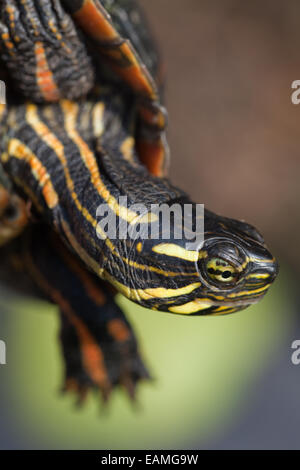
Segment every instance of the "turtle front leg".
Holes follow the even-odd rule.
[[[137,137],[137,149],[140,159],[150,172],[156,176],[165,176],[168,168],[169,151],[165,135],[168,117],[165,109],[161,104],[157,83],[142,60],[129,37],[125,38],[120,35],[110,16],[100,0],[62,0],[62,4],[72,16],[75,22],[90,40],[100,57],[106,60],[112,69],[138,98],[139,123]]]
[[[65,365],[65,374],[62,390],[65,394],[69,392],[77,394],[77,405],[83,404],[90,390],[100,390],[104,403],[108,400],[113,388],[119,385],[124,387],[131,399],[135,399],[137,383],[142,379],[148,379],[149,375],[139,355],[136,339],[132,330],[126,321],[123,314],[113,301],[108,301],[98,311],[98,315],[103,315],[106,319],[101,326],[87,326],[73,313],[72,317],[61,310],[61,324],[60,339]]]
[[[87,94],[93,86],[94,80],[93,68],[85,46],[81,40],[72,21],[62,8],[59,0],[45,0],[41,1],[29,0],[1,0],[0,5],[0,49],[1,57],[5,63],[19,91],[33,102],[55,102],[63,98],[76,99]]]
[[[25,257],[26,265],[37,284],[60,309],[62,324],[60,337],[65,364],[65,374],[63,390],[67,392],[73,392],[77,395],[78,403],[82,403],[91,389],[99,390],[104,401],[107,401],[113,389],[118,386],[123,386],[129,394],[130,398],[134,400],[137,383],[144,379],[148,379],[149,375],[140,356],[135,335],[123,313],[114,300],[114,295],[105,288],[103,283],[86,269],[61,243],[56,236],[51,236],[50,244],[44,235],[42,244],[39,235],[39,243],[33,239],[30,248]]]

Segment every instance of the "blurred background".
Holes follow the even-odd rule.
[[[144,310],[120,299],[137,330],[148,364],[157,381],[141,387],[138,407],[132,407],[121,391],[116,393],[108,410],[104,411],[96,399],[91,399],[83,410],[75,410],[71,399],[58,395],[62,372],[57,340],[58,324],[53,307],[41,302],[17,300],[6,290],[1,290],[1,317],[0,338],[7,342],[8,365],[0,368],[0,448],[129,448],[234,449],[245,448],[300,448],[300,366],[291,364],[292,342],[300,337],[299,295],[300,263],[299,237],[300,229],[299,205],[300,193],[300,107],[291,103],[291,83],[300,78],[300,5],[298,0],[153,0],[140,0],[146,11],[161,48],[166,67],[167,79],[166,99],[170,115],[169,137],[172,154],[171,177],[173,182],[187,191],[194,200],[223,215],[247,220],[259,228],[281,265],[279,278],[267,296],[260,304],[235,315],[222,318],[176,318]]]

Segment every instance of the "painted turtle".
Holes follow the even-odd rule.
[[[179,217],[169,216],[169,232],[153,206],[176,210],[183,222],[185,208],[190,207],[190,232],[200,217],[196,206],[183,191],[173,186],[165,176],[168,152],[165,134],[166,112],[161,103],[161,84],[159,58],[144,17],[135,0],[2,0],[0,8],[0,44],[1,76],[7,85],[7,105],[0,105],[0,151],[2,164],[0,186],[0,233],[2,278],[17,288],[32,281],[37,291],[59,306],[61,321],[61,340],[66,369],[64,390],[76,392],[81,403],[90,388],[98,388],[106,400],[114,386],[122,384],[133,398],[137,383],[149,375],[140,357],[134,332],[114,299],[118,292],[146,308],[177,314],[194,315],[218,315],[238,311],[262,298],[276,277],[278,266],[257,230],[244,222],[219,216],[208,210],[204,212],[204,243],[191,248],[189,235],[184,231],[179,238],[174,231]],[[103,207],[107,213],[106,224],[113,222],[116,232],[107,231],[101,218]],[[148,229],[156,221],[156,238]]]

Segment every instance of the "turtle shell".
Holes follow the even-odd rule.
[[[136,144],[139,157],[152,174],[159,176],[163,174],[167,151],[164,130],[166,120],[164,110],[160,105],[159,78],[160,63],[157,49],[143,12],[135,0],[42,0],[38,2],[31,0],[3,0],[0,5],[0,79],[7,83],[7,105],[23,103],[25,99],[37,103],[55,102],[64,99],[74,100],[83,99],[95,86],[117,81],[138,103],[139,119],[136,123]],[[3,207],[0,207],[0,226],[6,207],[15,207],[14,213],[19,215],[19,221],[15,216],[14,225],[19,224],[17,234],[24,227],[27,216],[27,209],[15,192],[0,163],[0,189],[3,195]],[[1,119],[4,123],[6,113],[4,105],[0,105],[1,109],[0,124],[0,140],[1,138]]]
[[[58,101],[63,98],[74,100],[84,97],[95,85],[117,80],[124,85],[128,92],[133,93],[138,101],[139,117],[136,143],[139,157],[152,173],[161,177],[165,171],[165,163],[168,153],[164,133],[166,125],[166,112],[160,104],[159,81],[159,60],[157,50],[143,13],[135,0],[43,0],[39,2],[32,0],[3,0],[0,7],[0,58],[2,65],[2,73],[7,72],[13,78],[14,88],[8,86],[8,102],[25,98],[37,103]]]
[[[129,39],[137,52],[141,60],[146,66],[152,75],[156,80],[158,84],[160,84],[161,78],[161,63],[158,49],[154,38],[149,27],[147,19],[140,5],[134,0],[102,0],[103,5],[111,16],[113,25],[114,25],[121,37]]]

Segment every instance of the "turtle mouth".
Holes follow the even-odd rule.
[[[228,300],[224,299],[219,301],[217,300],[205,298],[197,298],[192,301],[185,303],[180,304],[176,303],[172,304],[173,305],[168,304],[167,309],[160,309],[162,310],[174,313],[177,313],[193,315],[202,315],[219,314],[226,313],[226,310],[230,310],[230,313],[237,311],[242,310],[253,304],[257,303],[261,299],[262,295],[254,298],[248,298],[236,300]]]
[[[257,303],[261,300],[262,296],[255,298],[248,298],[243,300],[232,302],[233,301],[226,302],[228,301],[221,302],[216,304],[214,301],[213,306],[217,306],[217,307],[221,306],[232,307],[232,308],[237,307],[245,307],[251,305],[253,305]]]
[[[197,303],[203,307],[204,304],[207,305],[207,308],[214,307],[218,308],[219,307],[230,307],[234,308],[245,307],[259,302],[264,294],[258,297],[243,299],[234,301],[232,300],[226,300],[218,301],[214,300],[208,301],[209,300],[204,301],[200,298],[195,300],[194,302]]]

